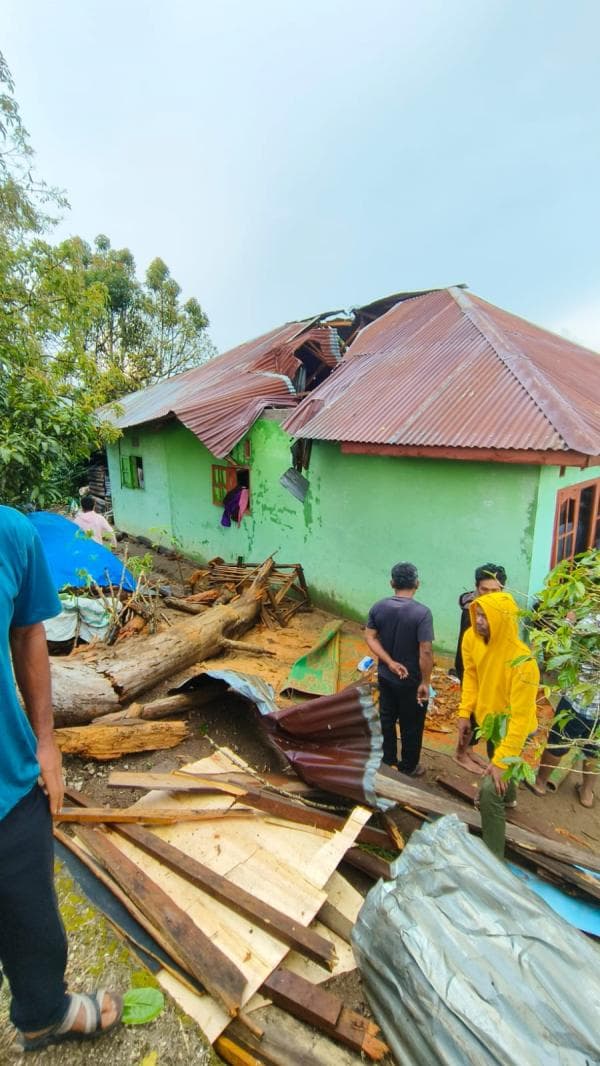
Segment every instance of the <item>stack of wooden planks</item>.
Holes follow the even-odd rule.
[[[372,812],[357,806],[345,818],[309,807],[258,786],[241,785],[239,764],[222,751],[170,775],[114,773],[108,781],[117,787],[144,788],[146,795],[124,811],[95,809],[78,793],[67,793],[72,805],[62,819],[78,823],[75,841],[57,829],[56,834],[107,884],[174,962],[157,974],[160,983],[198,1024],[224,1061],[275,1064],[310,1061],[326,1066],[382,1059],[388,1051],[374,1022],[347,1008],[336,994],[318,987],[328,978],[356,968],[348,939],[363,899],[336,869],[358,840],[385,840],[385,834],[366,825]],[[288,1018],[291,1014],[321,1031],[319,1036]]]

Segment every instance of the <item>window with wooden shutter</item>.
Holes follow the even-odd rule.
[[[591,548],[600,548],[600,480],[594,480],[560,490],[557,496],[551,567],[566,558],[571,558]]]

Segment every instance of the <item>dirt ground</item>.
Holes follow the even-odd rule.
[[[215,745],[229,747],[259,772],[282,770],[276,754],[263,742],[248,704],[232,696],[189,713],[190,736],[173,750],[129,755],[115,762],[102,763],[71,757],[64,760],[67,784],[82,791],[98,804],[129,805],[142,795],[136,791],[109,789],[107,782],[112,769],[168,771],[212,753]],[[79,894],[64,869],[59,873],[59,894],[65,915],[86,914],[90,920],[71,922],[69,933],[71,945],[70,969],[75,987],[84,987],[87,977],[121,988],[143,980],[144,969],[132,953]],[[205,1063],[221,1061],[205,1045],[199,1030],[171,1004],[151,1026],[124,1031],[93,1047],[93,1061],[118,1066],[169,1066],[181,1063]],[[279,691],[292,663],[313,645],[324,624],[333,617],[317,609],[295,615],[287,629],[272,631],[258,624],[243,639],[276,653],[273,657],[230,653],[190,668],[148,694],[148,699],[160,696],[198,670],[213,665],[258,675]],[[577,775],[571,773],[559,791],[541,800],[523,787],[519,792],[518,809],[542,828],[600,852],[599,801],[594,810],[584,810],[578,802],[574,787]],[[440,773],[475,783],[476,778],[454,763],[452,756],[459,689],[446,673],[450,662],[439,661],[432,681],[437,694],[428,724],[423,755],[427,786],[438,788],[435,779]],[[177,596],[184,592],[181,582],[192,566],[155,553],[155,574]],[[369,1014],[357,972],[328,983],[353,1009]],[[72,1045],[38,1056],[28,1056],[28,1062],[78,1066],[91,1051],[86,1045]],[[15,1052],[10,1046],[10,1027],[0,1038],[0,1063],[15,1061]],[[421,823],[405,811],[397,817],[404,835],[409,835]],[[345,866],[344,873],[364,895],[372,882]],[[0,1023],[5,1020],[7,1008],[6,987],[0,994]],[[127,546],[128,555],[145,554],[149,548],[130,542]],[[347,632],[360,634],[360,625],[346,621]],[[175,612],[165,612],[173,621],[186,617]],[[144,1056],[155,1050],[157,1057],[144,1064]]]

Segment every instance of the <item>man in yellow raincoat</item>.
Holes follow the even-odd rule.
[[[505,808],[516,803],[516,784],[504,778],[509,765],[505,760],[521,755],[527,737],[537,729],[536,703],[539,683],[539,671],[528,647],[518,636],[518,606],[508,592],[498,591],[476,600],[470,606],[472,628],[465,633],[462,646],[464,673],[458,717],[459,740],[471,730],[470,715],[474,714],[479,727],[488,716],[503,716],[495,745],[488,744],[489,763],[480,785],[479,804],[482,820],[482,834],[484,842],[499,858],[503,858],[505,843]],[[510,664],[518,659],[523,660],[516,665]]]

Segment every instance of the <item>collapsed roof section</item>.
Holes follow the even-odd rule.
[[[295,437],[341,441],[343,450],[452,458],[497,458],[506,461],[586,464],[600,455],[600,356],[500,309],[457,287],[420,294],[397,303],[357,333],[337,370],[286,419],[283,427]]]
[[[241,345],[199,367],[119,399],[119,414],[115,416],[109,407],[102,411],[117,428],[125,428],[174,417],[194,433],[215,456],[222,458],[240,441],[266,407],[284,408],[294,406],[305,392],[321,383],[341,358],[338,332],[315,319],[290,323]]]

